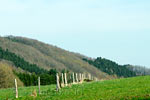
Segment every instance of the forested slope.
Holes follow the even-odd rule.
[[[83,60],[88,62],[90,64],[94,66],[100,70],[104,72],[109,74],[110,75],[115,75],[119,77],[129,77],[136,76],[136,73],[133,71],[128,69],[128,67],[124,65],[120,65],[114,62],[104,58],[99,57],[96,59],[88,59],[84,58]]]
[[[9,36],[10,37],[0,37],[0,47],[6,51],[8,50],[9,52],[14,53],[18,56],[22,58],[26,61],[33,65],[35,64],[39,67],[43,69],[49,70],[50,69],[55,69],[55,68],[59,71],[61,71],[65,69],[74,72],[80,72],[91,73],[92,75],[102,79],[107,79],[111,78],[109,75],[99,70],[93,66],[82,60],[82,55],[79,56],[78,54],[67,51],[52,45],[46,44],[36,40],[30,39],[29,38]]]
[[[0,88],[9,88],[14,87],[14,81],[16,78],[18,82],[18,86],[23,86],[23,84],[20,80],[13,72],[12,66],[9,65],[2,61],[0,61]]]

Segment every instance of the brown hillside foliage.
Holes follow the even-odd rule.
[[[35,40],[22,37],[12,37],[8,39],[9,38],[0,37],[0,47],[4,48],[2,49],[7,49],[11,52],[15,53],[21,57],[22,57],[27,61],[33,64],[37,64],[38,66],[42,68],[47,69],[55,68],[60,71],[64,69],[66,69],[73,72],[88,73],[92,73],[90,74],[97,77],[100,79],[109,79],[110,77],[110,76],[103,72],[102,72],[93,66],[88,64],[88,63],[82,60],[82,59],[84,56],[74,53],[64,50],[55,46],[54,46],[40,42],[40,41]]]
[[[7,64],[0,62],[0,88],[9,88],[14,87],[14,81],[16,77],[18,84],[18,86],[23,86],[23,84],[14,74],[11,67]]]

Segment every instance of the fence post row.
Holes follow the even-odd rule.
[[[18,98],[18,89],[17,84],[17,80],[15,78],[15,90],[16,98]]]
[[[93,80],[98,81],[98,78],[96,77],[91,76],[91,74],[88,74],[88,78],[85,77],[87,76],[83,73],[84,74],[80,73],[79,74],[79,80],[78,77],[78,73],[74,74],[76,73],[72,73],[72,80],[73,84],[77,82],[78,84],[78,82],[82,83],[84,80],[85,79]],[[62,87],[67,86],[68,86],[67,79],[67,75],[65,72],[64,74],[62,73],[61,77],[62,75],[62,81],[61,85]],[[56,90],[59,91],[60,89],[59,76],[57,72],[56,77]],[[16,98],[20,97],[18,95],[18,90],[17,81],[15,78],[15,92]],[[38,81],[39,95],[40,93],[40,77],[38,77]]]

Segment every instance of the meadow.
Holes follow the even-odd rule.
[[[110,80],[94,82],[86,82],[82,84],[74,85],[62,88],[59,92],[55,91],[56,87],[55,85],[45,86],[41,86],[41,93],[39,96],[38,92],[38,88],[37,86],[27,87],[21,87],[18,89],[19,93],[19,98],[17,99],[15,99],[14,89],[13,88],[7,89],[1,89],[0,92],[0,100],[150,100],[150,76],[139,76],[141,77],[126,78]],[[36,89],[38,96],[36,97],[31,97],[32,91],[34,90]]]

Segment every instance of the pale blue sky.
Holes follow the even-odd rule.
[[[90,57],[97,57],[99,56],[110,59],[119,63],[120,64],[126,64],[141,65],[145,66],[150,67],[150,45],[149,47],[150,41],[150,0],[0,0],[0,35],[4,36],[5,35],[25,36],[26,37],[37,39],[44,42],[58,46],[67,50],[81,53]]]

